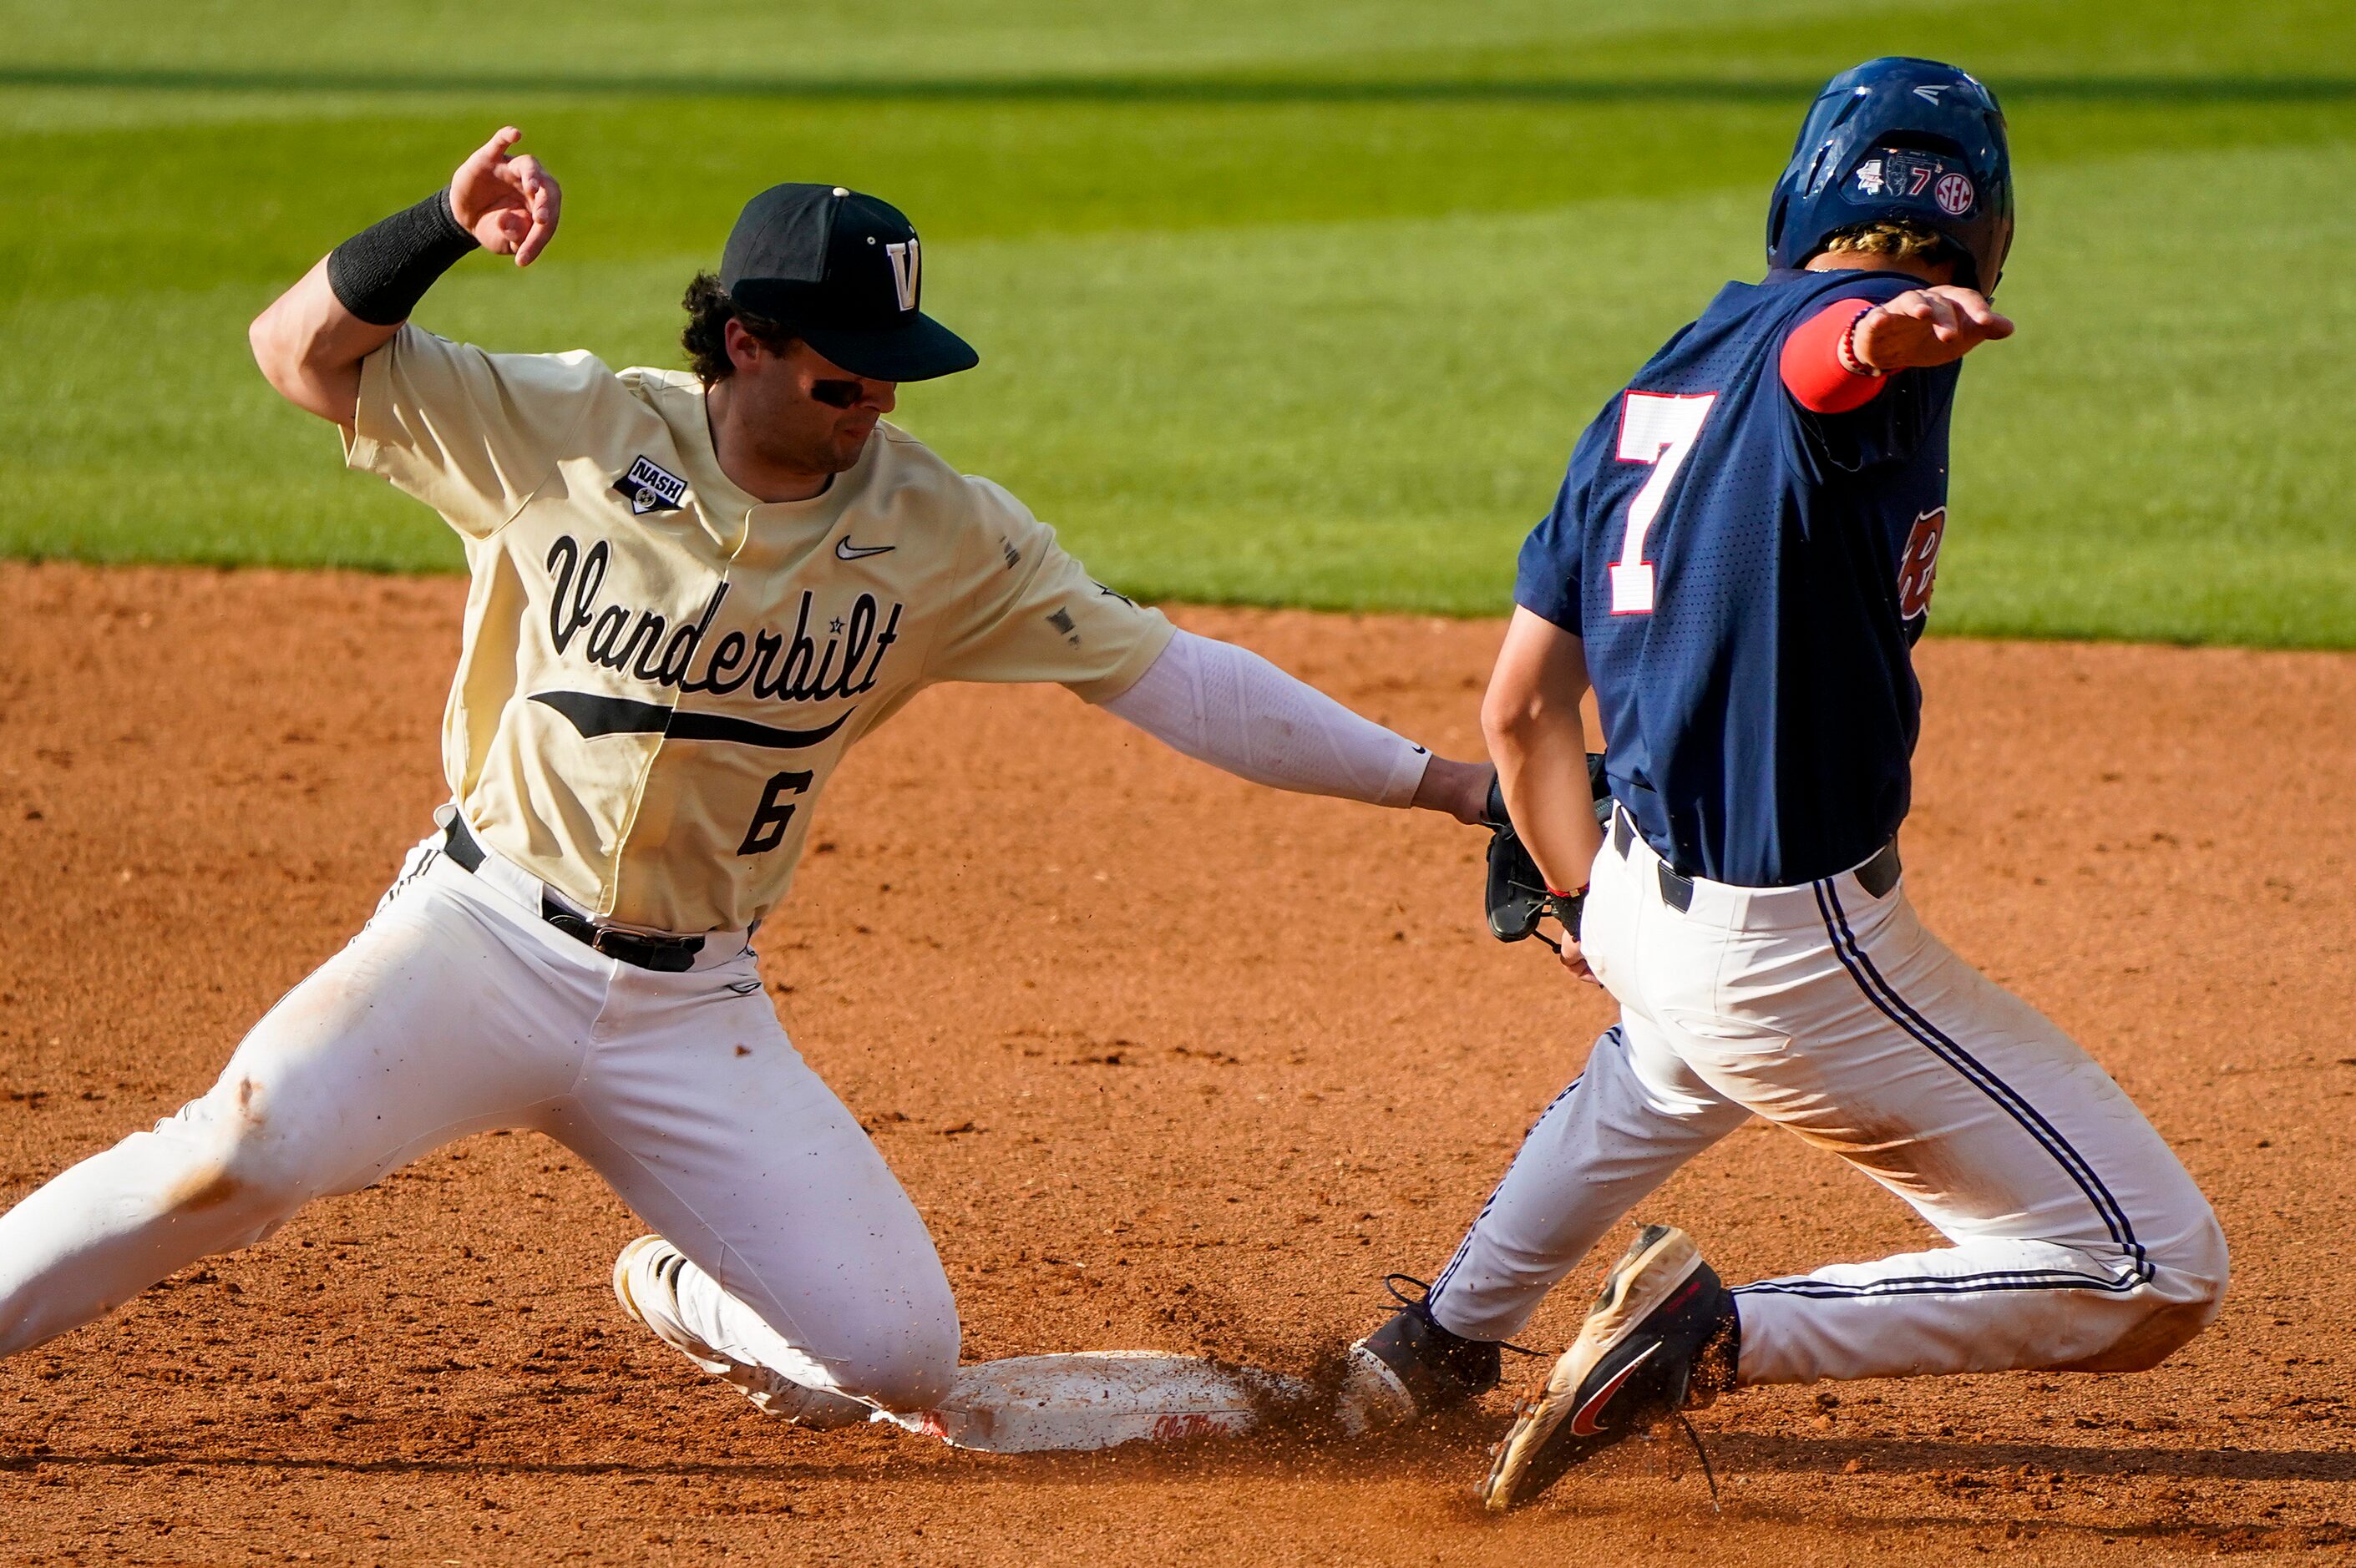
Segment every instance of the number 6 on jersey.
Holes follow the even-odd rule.
[[[1609,567],[1612,614],[1649,614],[1655,608],[1655,566],[1643,555],[1646,539],[1678,471],[1700,433],[1717,398],[1716,393],[1684,396],[1630,391],[1624,394],[1617,454],[1620,461],[1653,464],[1654,472],[1630,502],[1620,560]]]

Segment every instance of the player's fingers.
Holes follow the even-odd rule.
[[[515,233],[514,253],[519,266],[527,265],[544,249],[553,227],[552,204],[554,183],[538,159],[530,155],[519,155],[508,159],[497,171],[512,199],[528,216],[528,219]]]
[[[1962,325],[1954,304],[1951,299],[1936,294],[1930,294],[1926,296],[1928,308],[1925,318],[1931,325],[1934,336],[1941,343],[1951,343],[1962,336]]]
[[[528,231],[516,251],[516,265],[529,266],[546,248],[556,229],[561,204],[561,194],[552,180],[531,194],[531,221]]]
[[[1977,290],[1956,285],[1943,285],[1932,291],[1952,311],[1957,328],[1956,340],[1968,344],[2011,336],[2014,324],[1995,311],[1987,297]]]
[[[496,254],[510,254],[516,252],[528,235],[531,225],[528,216],[515,208],[504,208],[493,216],[494,236],[486,242],[486,248]]]
[[[486,174],[498,167],[507,148],[520,139],[521,132],[512,125],[501,128],[465,160],[459,167],[458,175],[460,178]]]
[[[543,170],[537,169],[525,192],[528,206],[536,224],[552,229],[558,219],[562,200],[562,193],[557,182]]]
[[[1986,296],[1974,290],[1957,287],[1943,291],[1961,318],[1976,331],[1983,330],[1997,317]]]
[[[498,176],[507,185],[529,199],[536,185],[547,180],[546,171],[535,155],[525,154],[506,157],[498,167]]]
[[[521,137],[519,128],[504,125],[463,162],[454,174],[449,187],[453,210],[460,224],[472,231],[486,214],[508,203],[508,190],[498,175],[505,149]]]

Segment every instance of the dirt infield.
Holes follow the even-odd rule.
[[[1679,1445],[1632,1445],[1521,1516],[1480,1519],[1468,1491],[1507,1405],[1364,1448],[1274,1442],[1044,1460],[959,1456],[912,1436],[800,1434],[759,1414],[622,1319],[605,1278],[631,1219],[563,1148],[530,1135],[469,1139],[357,1196],[321,1202],[262,1247],[181,1274],[106,1321],[0,1367],[0,1554],[11,1561],[694,1562],[1838,1563],[2002,1553],[2109,1564],[2224,1552],[2356,1554],[2356,1317],[2348,1293],[2356,1048],[2351,1029],[2356,657],[1940,641],[1922,656],[1931,708],[1908,865],[1915,900],[1950,940],[2064,1023],[2129,1086],[2214,1199],[2236,1253],[2224,1320],[2159,1371],[2131,1378],[2028,1376],[1750,1392],[1699,1418],[1726,1488],[1719,1516]],[[764,933],[764,972],[803,1051],[863,1119],[933,1226],[962,1301],[969,1358],[1087,1347],[1162,1346],[1302,1371],[1375,1320],[1384,1271],[1432,1269],[1607,1016],[1601,997],[1479,932],[1476,834],[1432,818],[1260,793],[1169,753],[1057,690],[937,690],[853,756],[824,807],[794,905]],[[356,928],[441,795],[434,740],[463,588],[446,580],[0,566],[0,1178],[5,1200],[202,1091],[247,1023]],[[1753,1126],[1700,1159],[1641,1212],[1693,1228],[1730,1277],[1787,1271],[1920,1243],[1926,1232],[1897,1201],[1815,1151]],[[1196,611],[1187,624],[1239,639],[1440,749],[1469,755],[1495,624]],[[1528,1338],[1558,1345],[1596,1277],[1590,1264],[1558,1293]]]

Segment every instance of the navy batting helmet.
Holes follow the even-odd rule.
[[[2013,195],[2004,116],[1989,90],[1956,67],[1924,59],[1887,56],[1856,67],[1827,82],[1806,114],[1789,164],[1774,191],[1768,224],[1768,254],[1772,266],[1799,268],[1839,230],[1879,220],[1918,223],[1945,238],[1959,254],[1957,282],[1992,293],[2013,234]]]

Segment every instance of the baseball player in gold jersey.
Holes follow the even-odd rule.
[[[435,1147],[490,1127],[536,1128],[576,1149],[661,1236],[631,1244],[615,1271],[625,1306],[667,1339],[781,1413],[819,1423],[930,1409],[952,1386],[960,1336],[950,1288],[919,1215],[849,1112],[792,1049],[755,975],[752,932],[786,895],[814,806],[847,748],[927,685],[947,680],[1057,681],[1193,755],[1265,784],[1477,817],[1490,770],[1432,757],[1239,649],[1190,635],[1093,581],[1018,500],[885,423],[896,384],[971,368],[974,351],[921,312],[922,249],[895,208],[837,187],[779,186],[754,198],[729,240],[721,273],[690,289],[691,373],[607,368],[587,354],[493,355],[405,324],[434,278],[477,247],[530,263],[557,229],[560,189],[508,128],[466,159],[447,188],[341,245],[254,322],[256,360],[283,396],[342,428],[347,460],[434,507],[464,539],[472,586],[441,740],[452,801],[360,933],[255,1026],[205,1097],[61,1174],[0,1219],[0,1355],[24,1349],[94,1318],[198,1257],[259,1242],[314,1197],[359,1189]]]

